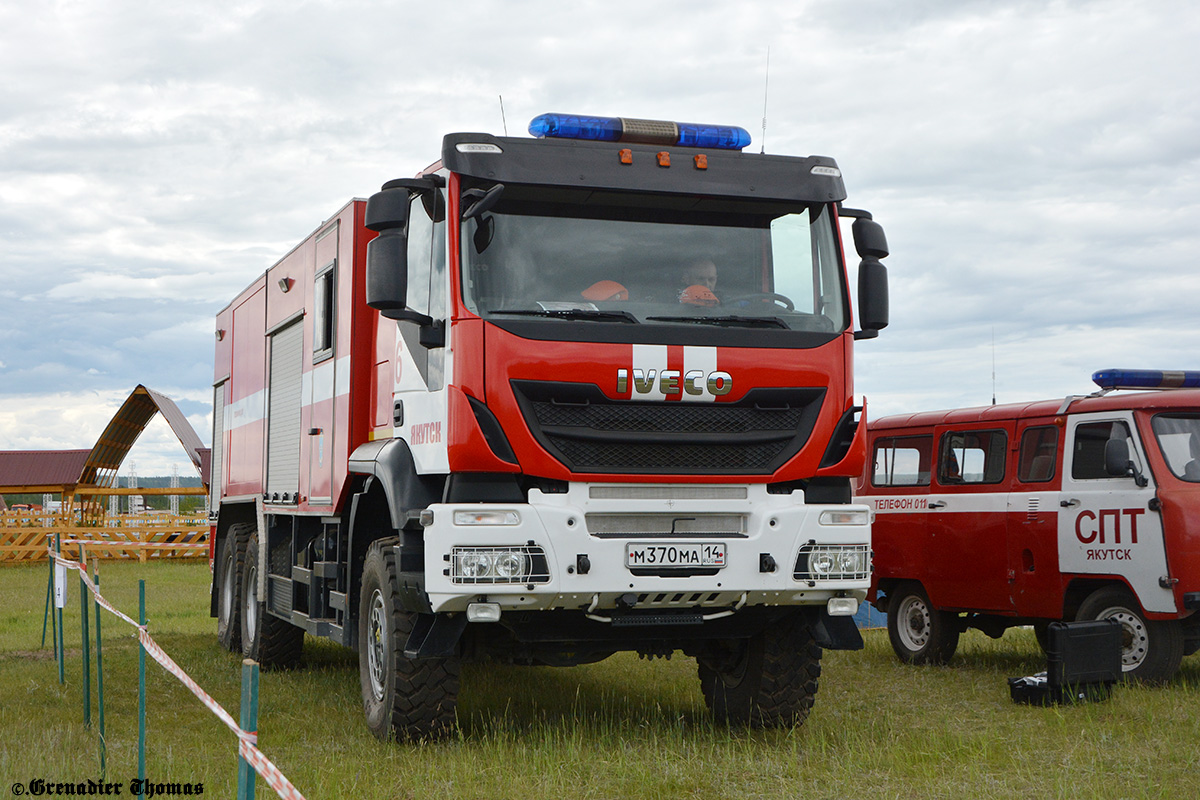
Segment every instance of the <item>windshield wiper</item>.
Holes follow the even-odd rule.
[[[630,312],[622,310],[561,309],[505,309],[492,311],[489,314],[504,314],[547,317],[561,319],[609,322],[638,323],[638,318]]]
[[[659,321],[682,322],[723,326],[774,327],[788,329],[789,327],[782,319],[775,317],[724,315],[716,316],[649,316],[645,318],[649,321]]]

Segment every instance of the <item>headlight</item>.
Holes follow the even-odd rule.
[[[542,548],[534,545],[454,547],[446,558],[451,563],[446,573],[455,584],[521,584],[544,583],[549,581],[548,561]]]
[[[810,582],[840,580],[864,580],[869,577],[869,546],[865,544],[845,545],[819,545],[809,544],[801,548],[795,566],[793,577],[797,580],[801,580]]]

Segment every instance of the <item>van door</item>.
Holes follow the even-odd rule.
[[[1173,592],[1158,583],[1168,575],[1160,514],[1151,509],[1156,487],[1148,468],[1144,449],[1137,437],[1131,411],[1074,415],[1068,418],[1066,435],[1070,463],[1064,470],[1058,528],[1059,559],[1061,572],[1122,576],[1128,583],[1147,612],[1176,612]],[[1104,451],[1109,439],[1122,439],[1128,442],[1130,457],[1138,472],[1145,477],[1147,486],[1138,487],[1135,477],[1110,477],[1105,470]]]
[[[1062,615],[1062,594],[1064,585],[1059,568],[1058,549],[1059,488],[1062,480],[1062,458],[1063,430],[1050,418],[1019,421],[1016,429],[1017,441],[1016,477],[1008,502],[1008,556],[1013,608],[1018,616],[1056,619]]]
[[[940,608],[1011,613],[1006,526],[1008,490],[1007,469],[1009,432],[1001,426],[991,422],[985,429],[939,427],[934,486],[930,493],[927,521],[929,532],[930,559],[928,591],[932,602]]]

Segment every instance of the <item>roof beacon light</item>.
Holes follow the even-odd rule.
[[[1092,377],[1093,382],[1103,390],[1124,389],[1160,389],[1183,388],[1200,388],[1200,371],[1164,371],[1150,370],[1108,369],[1095,372]]]
[[[534,118],[529,125],[530,134],[539,138],[559,138],[584,140],[740,150],[751,144],[750,134],[741,127],[621,118],[614,118],[548,113]]]

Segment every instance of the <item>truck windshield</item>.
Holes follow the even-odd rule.
[[[785,204],[507,186],[499,202],[484,213],[463,221],[462,238],[463,293],[468,309],[486,318],[545,317],[581,324],[709,325],[787,329],[831,333],[843,331],[848,323],[845,281],[836,245],[831,207],[819,204]]]
[[[1200,414],[1158,414],[1153,419],[1152,425],[1157,441],[1168,467],[1176,477],[1191,482],[1200,482]]]

